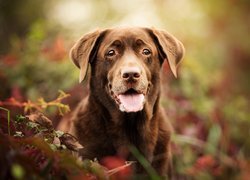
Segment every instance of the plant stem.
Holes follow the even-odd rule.
[[[0,109],[6,111],[7,113],[8,127],[8,133],[10,136],[10,111],[8,109],[1,107],[0,108]]]

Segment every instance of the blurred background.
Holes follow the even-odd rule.
[[[34,101],[41,97],[49,101],[57,97],[59,89],[72,95],[66,101],[73,110],[82,97],[86,95],[87,87],[78,84],[78,70],[69,59],[68,52],[76,40],[84,34],[95,29],[119,26],[148,26],[167,30],[183,42],[186,49],[186,54],[183,61],[178,70],[178,80],[173,77],[167,66],[163,66],[162,79],[163,83],[162,102],[167,114],[175,129],[175,134],[173,138],[173,153],[175,177],[180,178],[209,179],[248,179],[250,175],[250,78],[250,1],[242,0],[200,1],[196,0],[128,0],[124,1],[112,0],[56,0],[52,1],[46,0],[8,0],[0,0],[0,102],[12,97],[21,102],[29,100]],[[54,117],[55,127],[61,119],[56,111],[48,112],[50,117]]]

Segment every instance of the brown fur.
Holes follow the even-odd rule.
[[[129,149],[131,145],[135,146],[140,152],[151,164],[160,175],[167,175],[170,158],[170,149],[169,144],[171,131],[171,127],[165,116],[163,111],[159,104],[160,94],[160,71],[163,61],[167,60],[174,75],[176,76],[176,69],[183,55],[184,51],[183,45],[175,38],[167,32],[148,28],[115,28],[90,33],[82,37],[71,50],[71,56],[74,62],[80,69],[80,81],[84,80],[90,63],[91,68],[90,81],[90,92],[87,98],[82,101],[76,110],[73,119],[74,124],[72,127],[71,132],[77,136],[84,148],[80,153],[83,158],[94,159],[94,158],[101,159],[106,156],[119,156],[127,160],[137,160],[132,155]],[[146,101],[142,110],[137,112],[122,112],[115,101],[113,95],[114,92],[121,93],[131,89],[145,93]],[[139,78],[125,79],[120,76],[122,70],[128,67],[138,67],[140,74]],[[107,53],[109,49],[114,49],[117,55],[109,57]],[[151,55],[146,55],[141,53],[145,47],[151,50]],[[139,173],[144,171],[142,167],[137,163],[135,171]]]

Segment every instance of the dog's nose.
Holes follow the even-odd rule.
[[[121,71],[122,78],[125,80],[134,79],[139,79],[141,75],[141,72],[139,68],[137,67],[126,67],[128,68],[123,68]]]

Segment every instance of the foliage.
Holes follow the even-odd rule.
[[[56,99],[58,88],[70,93],[73,101],[70,105],[71,109],[79,102],[78,94],[84,94],[74,87],[77,82],[78,72],[70,62],[68,56],[68,52],[74,40],[88,30],[103,27],[116,26],[126,20],[138,24],[140,20],[149,22],[149,26],[161,27],[176,35],[184,44],[186,48],[186,54],[184,60],[179,69],[178,79],[173,79],[165,62],[163,69],[162,103],[175,130],[172,140],[174,179],[248,179],[250,166],[250,143],[248,139],[250,126],[250,94],[249,71],[250,67],[249,22],[249,1],[244,0],[215,2],[191,0],[187,1],[173,1],[151,0],[142,2],[130,0],[118,3],[112,0],[103,1],[95,0],[84,1],[85,9],[80,11],[90,14],[81,14],[85,19],[77,24],[73,25],[66,23],[68,27],[63,27],[52,20],[51,13],[43,9],[56,10],[55,5],[62,2],[49,3],[45,1],[34,2],[30,0],[26,0],[24,4],[17,1],[6,2],[1,6],[0,19],[0,24],[4,31],[0,30],[1,40],[7,44],[2,43],[0,53],[7,52],[0,55],[0,79],[1,83],[0,94],[0,107],[1,127],[1,153],[7,156],[1,156],[0,173],[7,172],[8,177],[26,177],[27,170],[36,177],[54,176],[58,178],[71,176],[74,171],[82,176],[92,173],[101,178],[108,171],[90,169],[99,166],[97,162],[80,162],[70,155],[71,151],[59,140],[63,147],[54,147],[53,143],[37,138],[41,134],[34,123],[28,123],[31,117],[22,117],[25,127],[27,123],[33,127],[24,128],[28,133],[16,131],[19,118],[11,118],[17,114],[23,114],[23,112],[16,113],[16,108],[26,108],[27,112],[38,110],[55,115],[52,119],[53,123],[60,120],[57,115],[58,111],[64,113],[69,108],[57,100],[48,102],[43,99]],[[34,149],[38,152],[46,151],[31,160],[27,156],[22,148],[24,142],[35,147],[38,141],[42,145]],[[121,167],[125,166],[123,161],[108,157],[106,164],[110,173],[120,174],[120,170],[113,167]],[[158,177],[139,154],[138,158],[153,177]],[[39,159],[40,155],[46,159],[43,170],[33,159]],[[52,130],[49,137],[57,139],[56,130]],[[58,164],[64,158],[69,159],[69,163]],[[66,21],[69,16],[64,13],[61,21]],[[12,116],[6,119],[7,113],[11,112]],[[61,171],[66,174],[57,173],[57,168]],[[15,20],[16,27],[12,25]]]
[[[54,130],[51,120],[46,117],[41,113],[37,112],[29,115],[23,116],[19,115],[14,119],[8,119],[9,124],[6,127],[7,118],[1,114],[0,137],[0,145],[1,143],[0,153],[5,155],[0,157],[1,170],[0,175],[0,179],[73,179],[71,178],[80,179],[97,179],[120,178],[128,177],[130,174],[130,167],[132,162],[125,162],[117,158],[108,158],[109,165],[113,164],[112,169],[108,169],[98,163],[98,162],[86,160],[83,161],[77,157],[77,153],[82,147],[77,141],[75,137],[67,133]],[[10,127],[10,135],[6,134],[9,130]],[[114,164],[114,162],[118,162],[118,164]]]
[[[52,107],[53,109],[53,107],[57,108],[58,111],[60,115],[62,115],[69,112],[70,110],[69,106],[62,103],[61,104],[62,100],[70,96],[70,95],[63,92],[64,91],[59,91],[59,94],[57,98],[56,99],[49,102],[47,102],[43,99],[45,98],[39,98],[36,103],[29,100],[26,102],[21,102],[15,99],[16,98],[11,98],[5,101],[0,101],[0,106],[15,106],[19,108],[23,108],[24,109],[24,113],[38,111],[46,110]]]
[[[72,86],[76,81],[75,75],[73,72],[73,65],[69,65],[68,54],[65,50],[66,46],[64,41],[57,31],[45,24],[45,22],[41,20],[37,20],[30,28],[25,41],[18,37],[14,36],[11,42],[12,47],[7,54],[0,56],[0,77],[2,81],[6,81],[5,83],[7,87],[3,87],[2,91],[9,86],[15,91],[8,91],[11,93],[17,93],[22,95],[24,99],[27,98],[35,101],[41,94],[46,98],[55,98],[59,86],[62,91]]]

